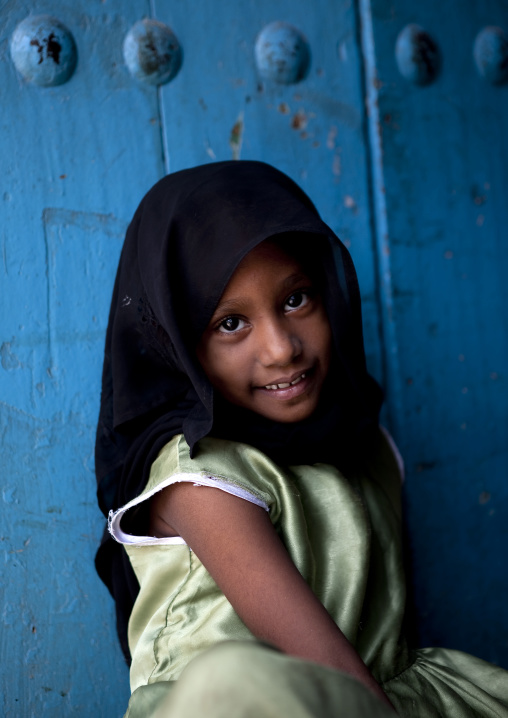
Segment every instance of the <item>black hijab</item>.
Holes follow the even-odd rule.
[[[107,331],[95,456],[99,504],[105,515],[138,495],[146,485],[151,465],[164,445],[175,435],[183,432],[193,455],[201,438],[210,434],[255,445],[280,464],[332,462],[344,470],[358,459],[369,430],[377,424],[382,392],[366,371],[358,284],[349,252],[321,219],[311,201],[290,178],[265,163],[250,161],[232,161],[205,165],[171,174],[159,181],[142,200],[128,228],[116,277]],[[279,239],[288,252],[295,254],[305,269],[318,278],[334,338],[334,356],[323,400],[311,418],[297,424],[279,424],[226,403],[215,394],[195,356],[196,345],[236,267],[249,251],[268,238]],[[127,621],[139,588],[124,550],[106,532],[96,558],[96,568],[117,602],[117,630],[127,659]],[[331,245],[336,245],[335,263]]]

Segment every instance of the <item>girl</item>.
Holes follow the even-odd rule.
[[[405,597],[400,544],[400,474],[394,452],[377,423],[382,394],[365,367],[359,293],[354,269],[346,249],[319,217],[310,200],[289,178],[262,162],[221,162],[176,173],[161,180],[144,198],[128,230],[116,280],[107,335],[96,456],[99,503],[110,514],[109,527],[97,556],[97,568],[117,601],[118,631],[127,656],[132,656],[129,716],[284,716],[388,716],[397,711],[402,716],[508,716],[508,673],[459,652],[431,649],[410,652],[402,633]],[[334,242],[338,256],[336,269],[330,245]]]

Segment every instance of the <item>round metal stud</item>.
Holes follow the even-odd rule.
[[[10,49],[12,59],[17,70],[26,81],[41,86],[55,86],[65,83],[71,76],[75,69],[77,61],[77,52],[75,42],[71,33],[65,26],[54,17],[47,15],[30,16],[18,24],[11,38]]]
[[[126,35],[123,45],[123,53],[125,62],[132,76],[141,81],[150,85],[159,85],[167,83],[175,77],[181,67],[182,57],[182,51],[178,40],[171,28],[160,22],[150,19],[145,19],[137,22]]]
[[[488,26],[481,30],[478,34],[475,40],[473,53],[476,65],[480,75],[488,82],[495,85],[502,84],[508,80],[508,40],[502,28],[494,26]]]
[[[255,58],[259,73],[264,79],[283,84],[293,84],[302,80],[306,75],[310,62],[310,51],[307,41],[300,31],[285,22],[272,22],[263,28],[257,38],[255,45]]]
[[[409,24],[398,35],[395,52],[398,69],[403,77],[417,85],[426,85],[431,83],[438,74],[441,62],[438,46],[429,34],[421,26],[414,24]]]

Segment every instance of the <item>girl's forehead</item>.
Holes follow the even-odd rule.
[[[282,247],[276,241],[270,240],[265,240],[253,249],[241,260],[229,281],[226,289],[232,285],[252,279],[253,276],[260,276],[283,274],[305,273],[299,260]]]
[[[282,249],[274,242],[263,242],[246,255],[236,268],[217,303],[211,319],[215,318],[217,314],[226,311],[233,311],[239,307],[260,305],[271,296],[275,296],[293,291],[298,283],[310,281],[297,259]]]
[[[249,251],[240,263],[239,267],[246,264],[269,264],[275,262],[282,264],[294,264],[299,262],[291,252],[291,250],[287,243],[283,244],[275,239],[267,239]]]

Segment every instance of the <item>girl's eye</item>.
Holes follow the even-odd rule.
[[[308,303],[309,299],[309,292],[301,290],[294,293],[287,298],[285,304],[284,309],[290,311],[304,306]]]
[[[243,328],[245,324],[244,320],[237,317],[231,316],[233,317],[228,317],[222,320],[217,327],[217,330],[222,333],[232,333],[237,331]]]

